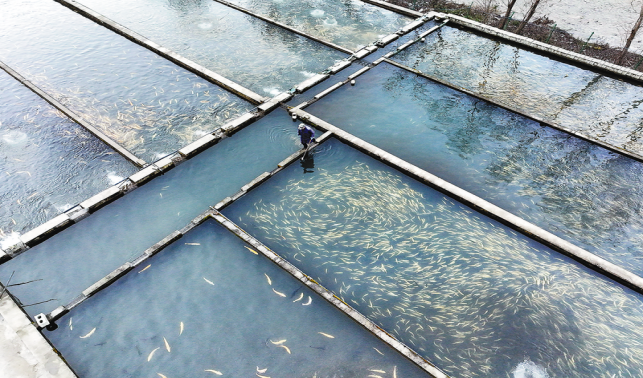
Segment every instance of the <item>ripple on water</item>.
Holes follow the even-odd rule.
[[[514,378],[548,378],[549,376],[545,369],[541,366],[529,360],[525,360],[519,364],[512,372]]]
[[[316,9],[310,12],[310,14],[314,17],[320,17],[324,16],[325,13],[326,12],[320,9]]]
[[[6,133],[2,135],[2,141],[6,144],[13,147],[20,147],[25,145],[28,140],[28,137],[26,133],[17,130],[13,130]]]

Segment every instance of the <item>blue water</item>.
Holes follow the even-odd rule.
[[[279,377],[345,377],[374,375],[392,377],[394,370],[398,377],[427,377],[425,373],[266,258],[249,252],[241,240],[211,220],[197,228],[136,270],[80,306],[60,320],[58,330],[45,334],[81,377],[134,377],[155,376],[160,373],[168,377],[213,377],[219,374],[207,370],[215,370],[228,377],[266,376]],[[92,336],[82,338],[94,329]]]
[[[393,33],[413,20],[409,18],[370,4],[357,0],[303,0],[295,1],[273,0],[266,1],[256,0],[232,0],[230,2],[277,21],[283,23],[321,39],[355,51],[376,41],[386,35]]]
[[[314,156],[314,172],[304,174],[300,166],[291,166],[223,211],[228,217],[379,325],[454,377],[526,377],[530,371],[533,377],[583,377],[606,376],[640,377],[643,366],[643,297],[612,282],[569,259],[413,180],[385,165],[334,140],[329,140]]]
[[[296,35],[286,30],[260,20],[213,1],[165,0],[146,0],[134,2],[121,0],[106,1],[83,0],[82,3],[166,47],[264,96],[273,96],[290,88],[333,65],[336,60],[343,59],[346,55],[316,42]]]
[[[0,59],[124,147],[148,162],[152,162],[186,145],[250,109],[252,105],[160,57],[148,50],[96,24],[53,1],[19,0],[0,0],[0,7],[4,10],[0,27]]]
[[[64,305],[102,277],[137,256],[172,232],[183,227],[196,216],[226,197],[235,193],[243,186],[262,173],[276,168],[277,164],[300,147],[296,132],[296,124],[292,123],[285,111],[278,110],[188,161],[130,193],[48,240],[0,266],[0,278],[5,280],[15,271],[12,283],[41,279],[37,282],[12,288],[12,293],[26,305],[51,299],[56,300],[39,305],[25,308],[31,315],[50,311],[60,305]]]
[[[636,273],[643,274],[643,209],[640,202],[643,197],[642,164],[499,108],[384,63],[358,78],[356,86],[345,86],[314,104],[306,110],[383,149],[495,204],[506,210]]]
[[[642,150],[640,124],[643,117],[643,111],[640,107],[643,90],[640,86],[604,76],[481,36],[446,26],[438,33],[427,38],[426,43],[416,45],[396,56],[395,60],[429,74],[519,108],[527,112],[556,122],[565,127],[602,140],[619,147],[641,154]]]
[[[22,233],[56,216],[73,205],[95,194],[136,171],[136,167],[123,158],[82,128],[63,116],[47,103],[3,71],[0,71],[0,153],[0,173],[3,177],[0,183],[0,245],[8,241],[13,233]]]

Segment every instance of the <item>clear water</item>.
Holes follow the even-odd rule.
[[[219,376],[211,369],[229,377],[246,377],[259,375],[277,377],[351,377],[372,375],[391,377],[394,371],[397,377],[427,377],[425,373],[266,258],[249,252],[242,241],[213,221],[208,221],[146,263],[147,269],[138,268],[61,319],[57,330],[45,333],[81,377],[145,376],[190,377]],[[94,329],[92,336],[80,339]]]
[[[310,106],[306,110],[387,151],[493,203],[508,211],[638,274],[643,274],[643,209],[640,202],[643,197],[643,164],[616,154],[476,99],[384,63],[358,78],[356,86],[346,86]]]
[[[1,0],[2,15],[0,19],[0,59],[127,149],[148,162],[152,162],[188,144],[233,118],[251,109],[252,105],[122,37],[52,1],[22,0]]]
[[[5,280],[15,271],[13,282],[41,280],[33,283],[12,288],[12,292],[24,305],[55,299],[46,303],[25,308],[31,315],[51,311],[57,306],[66,304],[88,287],[113,270],[142,253],[148,248],[174,231],[183,227],[195,217],[226,197],[235,193],[243,186],[262,173],[276,168],[277,164],[300,147],[295,127],[285,111],[278,110],[161,176],[155,179],[44,242],[0,266],[0,278]]]
[[[93,0],[83,0],[81,3],[170,49],[264,96],[273,96],[290,88],[333,65],[336,60],[344,59],[346,55],[323,45],[210,0],[202,1],[180,0],[146,0],[134,2],[122,0],[105,1]]]
[[[231,0],[230,2],[319,38],[355,51],[376,41],[386,35],[393,33],[413,20],[409,18],[370,4],[357,0],[303,0],[295,1],[273,0]]]
[[[344,300],[454,377],[582,377],[605,376],[640,377],[643,371],[643,297],[596,274],[573,261],[485,217],[381,163],[331,139],[314,157],[314,173],[303,174],[299,166],[289,167],[223,211],[227,216]]]
[[[643,111],[640,106],[643,100],[643,88],[620,80],[607,77],[475,34],[444,26],[441,31],[428,37],[425,44],[417,44],[395,56],[394,60],[457,85],[503,102],[527,112],[556,122],[565,127],[639,154],[643,153],[643,145],[640,140]]]
[[[19,233],[25,232],[58,215],[73,205],[97,193],[127,176],[136,172],[137,168],[83,129],[63,116],[47,103],[3,71],[0,71],[0,155],[0,173],[3,177],[0,184],[0,246]]]

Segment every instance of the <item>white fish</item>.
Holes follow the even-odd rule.
[[[295,300],[292,302],[297,302],[301,300],[304,296],[304,293],[303,292],[299,294],[301,295]]]
[[[256,255],[258,255],[258,252],[246,246],[244,246],[247,250],[248,248],[248,250]]]
[[[269,378],[271,377],[260,375],[257,373],[256,375],[260,378]]]
[[[93,328],[89,333],[83,336],[80,336],[80,338],[85,339],[83,338],[87,338],[94,334],[94,333],[96,330],[96,328]]]
[[[266,277],[269,285],[273,285],[272,284],[270,277],[266,274],[264,272],[264,274]]]
[[[335,338],[334,336],[323,332],[317,332],[323,336],[324,336],[328,338]]]
[[[182,334],[184,330],[184,323],[182,322],[180,322],[180,331],[179,335],[183,335]]]
[[[396,370],[396,366],[394,366],[393,377],[393,378],[397,378]]]
[[[204,371],[209,372],[219,375],[223,375],[220,371],[209,369],[208,369]]]
[[[273,290],[272,288],[273,292],[282,297],[286,297],[286,294],[285,294],[281,292],[277,291],[273,288]]]
[[[203,278],[208,284],[213,285],[215,284],[213,282],[209,280],[204,277]]]
[[[277,346],[283,348],[288,352],[286,353],[291,354],[291,352],[289,348],[287,346],[283,345],[279,345]]]
[[[374,347],[373,349],[379,353],[381,355],[385,355],[383,353],[376,348]]]
[[[167,351],[170,352],[171,352],[171,349],[169,344],[165,337],[163,338],[164,340],[165,346]]]
[[[162,378],[168,378],[166,376],[160,373],[156,373]]]
[[[152,351],[148,356],[147,361],[149,362],[153,357],[153,356],[158,349],[160,349],[160,347],[158,347]]]
[[[258,365],[257,367],[257,373],[265,373],[267,370],[267,368],[261,369],[259,369]]]
[[[70,318],[69,322],[69,326],[70,330],[73,330],[73,326],[72,322],[73,318]]]
[[[151,264],[147,266],[138,272],[138,273],[142,273],[143,272],[151,267]]]
[[[202,245],[199,243],[185,243],[185,245],[198,246]]]
[[[312,300],[313,299],[309,296],[307,303],[302,303],[302,305],[306,306],[311,304]]]
[[[282,344],[288,340],[284,339],[282,340],[281,340],[274,342],[271,340],[270,341],[272,344],[277,345],[278,345]]]
[[[376,369],[369,369],[369,371],[377,373],[380,373],[385,374],[386,372],[382,370]]]

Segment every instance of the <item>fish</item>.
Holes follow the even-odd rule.
[[[185,243],[185,245],[198,246],[202,245],[199,243]]]
[[[384,354],[376,348],[374,346],[373,349],[381,355],[384,356]]]
[[[209,372],[216,374],[217,375],[224,375],[219,371],[211,369],[208,369],[204,371]]]
[[[257,377],[262,378],[272,378],[268,376],[264,376],[257,373],[257,375],[256,373]]]
[[[302,303],[302,305],[306,306],[311,304],[312,303],[312,299],[309,295],[308,302],[306,303]]]
[[[96,330],[96,328],[93,328],[90,332],[83,336],[80,336],[81,339],[84,339],[89,337],[93,335]]]
[[[160,373],[156,373],[162,378],[168,378],[166,376]]]
[[[278,345],[282,344],[288,340],[284,339],[282,340],[281,340],[274,342],[271,340],[270,341],[272,344],[277,345]]]
[[[279,345],[277,346],[283,348],[288,352],[286,353],[291,354],[291,352],[289,348],[287,346],[283,345]]]
[[[262,373],[262,374],[266,372],[267,370],[267,368],[261,369],[257,366],[257,373]]]
[[[204,277],[203,278],[208,284],[213,285],[215,284],[213,282],[209,280]]]
[[[297,302],[301,300],[304,296],[304,295],[303,291],[298,298],[293,301],[293,302]]]
[[[273,290],[272,288],[273,292],[281,297],[286,297],[286,294],[283,293],[278,291],[273,288]]]
[[[396,370],[396,366],[394,366],[393,374],[393,378],[397,378]]]
[[[331,339],[335,338],[334,336],[323,332],[317,332],[323,336],[328,337],[326,338],[331,338]]]
[[[180,322],[180,331],[179,335],[183,335],[182,334],[184,330],[184,323],[182,322]]]
[[[150,362],[153,357],[153,356],[158,349],[160,349],[160,347],[158,347],[154,349],[148,356],[147,361]]]
[[[377,373],[380,373],[385,374],[386,372],[382,370],[376,369],[369,369],[369,371]]]
[[[246,246],[244,246],[247,250],[248,248],[248,250],[256,255],[258,255],[258,252],[254,250],[253,249]]]
[[[71,317],[69,321],[69,326],[70,330],[73,330],[73,326],[72,321],[73,321],[73,317]]]
[[[151,267],[151,264],[147,266],[138,272],[138,273],[142,273],[143,272]]]
[[[171,349],[169,344],[165,337],[163,337],[166,349],[169,352],[171,352]]]
[[[263,274],[266,276],[268,284],[271,285],[272,285],[272,282],[269,276],[265,273]]]

